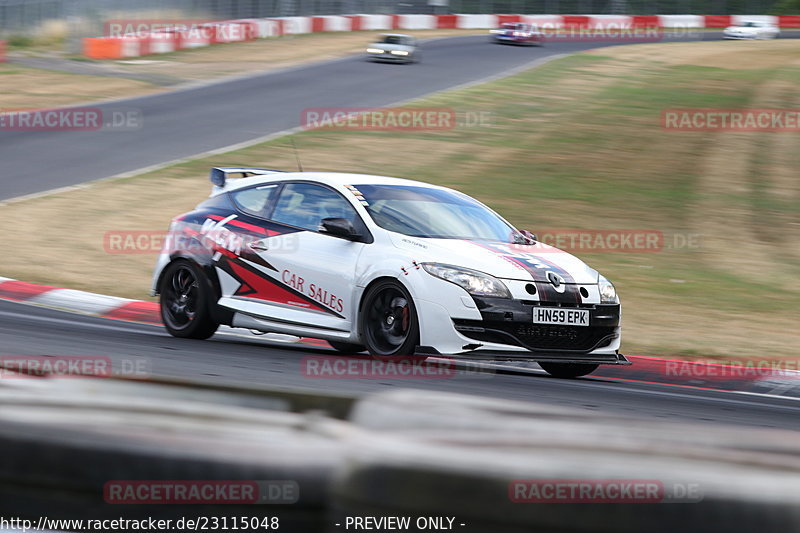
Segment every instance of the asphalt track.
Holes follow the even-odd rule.
[[[386,105],[500,73],[545,57],[609,44],[588,42],[550,43],[544,48],[490,46],[483,35],[433,41],[425,45],[423,63],[416,65],[387,65],[366,63],[360,58],[349,58],[175,93],[115,102],[104,107],[140,109],[145,117],[145,128],[125,133],[0,132],[0,160],[4,161],[0,182],[0,200],[75,184],[234,144],[298,126],[300,111],[306,107]],[[2,301],[0,305],[0,355],[105,355],[121,365],[123,360],[142,360],[151,375],[227,383],[337,391],[362,394],[392,387],[408,387],[527,401],[535,401],[592,411],[624,413],[630,416],[800,430],[800,401],[794,399],[593,378],[561,380],[544,375],[459,374],[448,379],[348,379],[314,379],[303,376],[300,365],[303,355],[332,353],[324,349],[300,345],[284,345],[222,333],[207,341],[174,339],[160,327],[111,321]],[[706,39],[718,39],[720,34],[706,34]]]
[[[394,387],[433,390],[521,401],[533,401],[590,411],[623,414],[632,417],[800,430],[800,400],[784,398],[593,378],[565,380],[550,377],[543,373],[534,375],[465,372],[443,378],[409,379],[325,379],[306,377],[302,370],[304,356],[335,355],[332,350],[297,344],[289,345],[226,333],[218,334],[208,341],[179,339],[169,336],[162,327],[122,322],[61,312],[7,301],[0,302],[0,355],[27,356],[108,356],[118,369],[138,363],[149,375],[224,384],[241,384],[259,387],[299,388],[361,395]]]
[[[411,65],[369,63],[356,56],[170,93],[116,101],[97,106],[105,111],[136,111],[143,117],[142,128],[131,130],[82,132],[74,131],[42,132],[0,131],[0,200],[35,193],[124,173],[247,141],[300,126],[302,109],[310,107],[364,107],[388,105],[499,74],[549,56],[616,44],[596,41],[568,42],[548,42],[543,48],[491,45],[484,34],[433,40],[423,44],[423,62]],[[675,40],[721,39],[719,32],[671,38]]]

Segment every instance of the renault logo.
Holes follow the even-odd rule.
[[[548,271],[546,275],[551,284],[557,289],[565,282],[564,278],[552,271]]]

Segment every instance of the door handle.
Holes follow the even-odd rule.
[[[248,247],[252,250],[258,252],[263,252],[268,250],[268,246],[262,241],[257,241],[252,243],[248,244]]]

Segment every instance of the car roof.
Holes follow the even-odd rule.
[[[228,192],[256,185],[273,183],[273,182],[294,180],[301,181],[312,181],[334,187],[342,187],[346,185],[399,185],[425,187],[435,189],[443,189],[445,188],[419,181],[385,176],[351,173],[323,172],[276,172],[267,174],[238,179],[231,179],[227,181],[224,188],[218,189],[215,193]]]
[[[392,33],[385,33],[380,35],[380,37],[390,37],[388,36],[395,37],[399,37],[411,39],[414,38],[411,36],[406,34]]]

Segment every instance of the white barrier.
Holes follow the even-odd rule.
[[[478,29],[493,28],[498,26],[498,20],[496,15],[470,14],[461,14],[457,16],[457,27],[461,29]]]
[[[562,28],[564,24],[563,20],[563,16],[557,15],[522,15],[521,20],[522,22],[535,25],[540,28],[549,29],[558,29]]]
[[[700,15],[659,15],[660,26],[664,28],[703,28],[705,25],[705,18]]]
[[[360,30],[391,30],[393,27],[393,17],[390,15],[359,15],[360,19]]]
[[[321,31],[328,32],[333,32],[352,31],[351,22],[350,18],[343,16],[324,16],[322,17],[314,17],[317,19],[321,19],[323,23],[322,26]]]
[[[309,17],[282,17],[276,20],[280,20],[283,26],[282,34],[298,34],[311,33],[312,27],[312,19]]]
[[[422,30],[437,29],[437,17],[433,15],[398,15],[398,29],[411,30]]]

